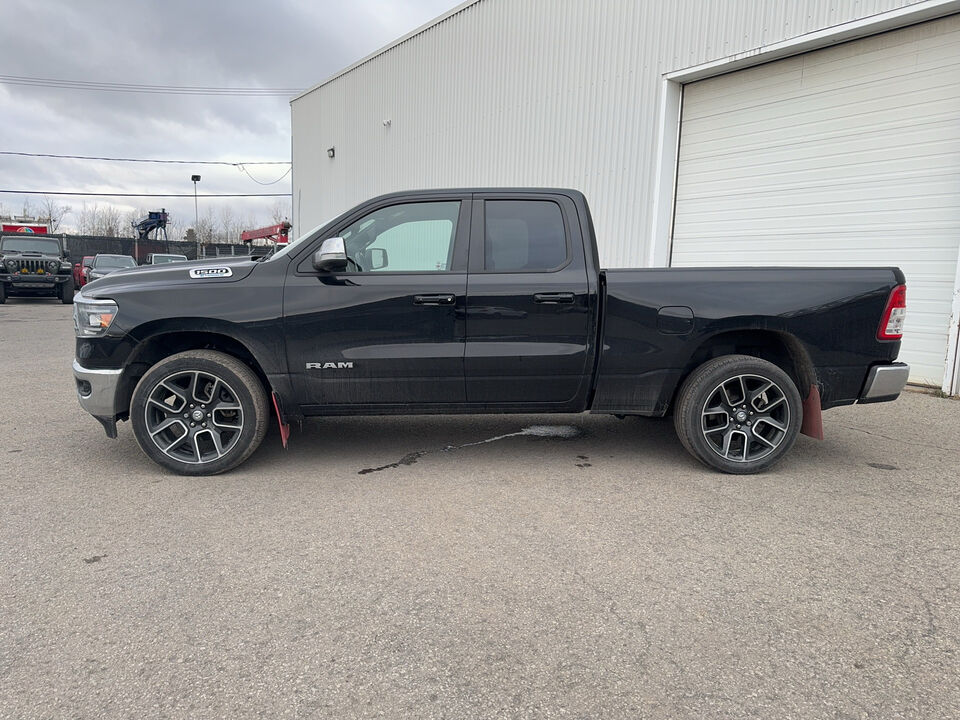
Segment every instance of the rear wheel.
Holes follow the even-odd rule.
[[[6,290],[6,286],[2,283],[0,283],[0,304],[4,304],[6,300],[7,295]]]
[[[781,368],[767,361],[750,356],[728,355],[704,363],[689,376],[680,390],[674,416],[675,428],[682,443],[688,451],[704,464],[727,473],[746,474],[762,471],[779,461],[795,442],[802,422],[801,398],[793,381]]]
[[[157,463],[181,475],[211,475],[228,471],[246,460],[258,447],[266,433],[269,417],[267,395],[258,377],[249,367],[232,356],[213,351],[199,350],[180,353],[160,361],[147,372],[137,385],[131,401],[130,416],[136,439],[142,450]]]

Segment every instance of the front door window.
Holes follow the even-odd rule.
[[[460,201],[409,203],[381,208],[356,221],[341,232],[349,260],[348,271],[361,272],[442,272],[450,270],[453,260],[454,240],[460,208]]]

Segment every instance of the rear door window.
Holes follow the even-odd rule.
[[[553,201],[529,200],[487,200],[485,206],[484,267],[487,272],[539,272],[555,270],[566,264],[569,255],[561,208]]]

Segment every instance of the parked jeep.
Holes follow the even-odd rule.
[[[64,305],[73,303],[74,290],[73,269],[64,250],[61,238],[50,236],[39,236],[24,234],[0,236],[0,304],[4,303],[8,296],[44,296],[57,297]]]

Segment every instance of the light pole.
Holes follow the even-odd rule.
[[[201,175],[195,174],[190,177],[194,184],[195,198],[195,225],[194,227],[196,243],[196,259],[200,259],[200,241],[198,223],[199,225],[198,214],[197,191],[197,184],[201,179]]]

